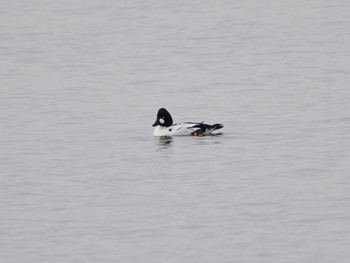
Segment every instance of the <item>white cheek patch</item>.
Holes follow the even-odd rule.
[[[164,122],[164,119],[160,118],[159,121],[161,124],[164,124],[165,120]]]

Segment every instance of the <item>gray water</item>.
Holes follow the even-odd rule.
[[[257,1],[155,1],[90,1],[1,1],[0,24],[0,262],[257,262],[349,262],[350,258],[350,12],[350,1]],[[192,137],[154,138],[152,126],[159,107],[166,107],[172,114],[175,121],[201,121],[224,124],[223,135],[215,137]]]

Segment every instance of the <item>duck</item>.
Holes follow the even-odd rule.
[[[217,123],[212,125],[201,122],[200,123],[196,122],[184,122],[173,124],[173,120],[171,114],[164,108],[160,108],[158,111],[155,123],[151,126],[155,127],[154,132],[154,136],[199,136],[214,135],[213,131],[215,131],[224,127],[224,125]]]

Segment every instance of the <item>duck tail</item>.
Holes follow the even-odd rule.
[[[217,124],[219,123],[212,125],[211,126],[212,131],[213,130],[217,130],[222,128],[225,126],[222,124]]]

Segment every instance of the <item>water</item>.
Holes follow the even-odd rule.
[[[0,20],[0,128],[0,254],[3,262],[314,262],[348,262],[350,258],[350,172],[350,42],[349,19],[350,4],[346,1],[121,1],[2,1]],[[166,107],[172,114],[175,121],[202,121],[225,124],[223,136],[199,138],[186,137],[154,138],[152,126],[159,107]]]

